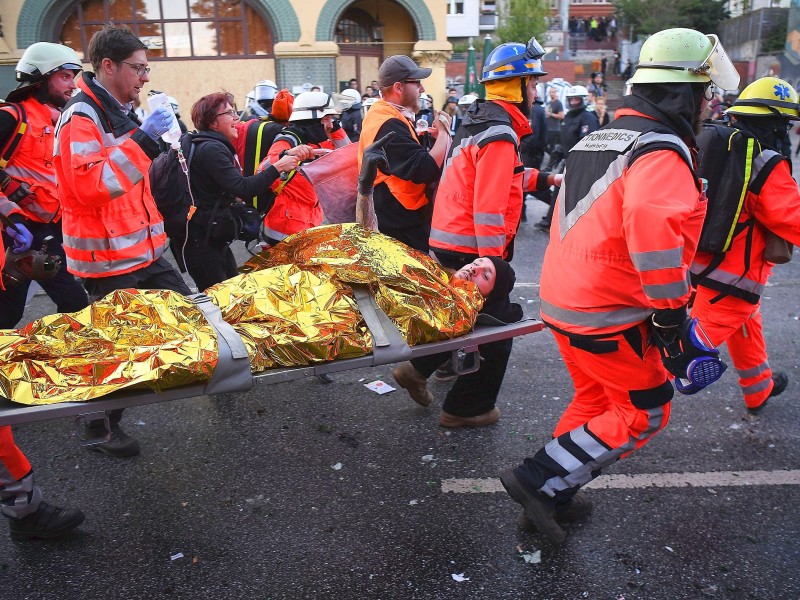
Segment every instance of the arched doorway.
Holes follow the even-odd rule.
[[[337,23],[334,34],[334,41],[338,44],[340,52],[336,62],[336,71],[339,77],[339,92],[345,86],[346,82],[354,77],[358,82],[357,88],[362,94],[370,82],[377,79],[378,69],[383,57],[382,52],[383,30],[384,26],[379,17],[374,18],[368,13],[360,8],[350,7],[343,14],[341,18]]]

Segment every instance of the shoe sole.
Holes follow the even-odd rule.
[[[500,474],[500,480],[506,491],[514,501],[523,506],[526,515],[535,528],[557,546],[562,545],[566,537],[565,532],[554,522],[547,522],[539,513],[547,508],[543,503],[535,499],[526,491],[522,488],[512,470]]]

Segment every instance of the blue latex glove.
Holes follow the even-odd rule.
[[[148,115],[140,127],[140,129],[155,141],[158,141],[161,135],[169,130],[172,124],[173,114],[169,108],[161,106]]]
[[[12,238],[14,245],[13,253],[21,253],[30,249],[33,242],[33,235],[22,223],[15,223],[13,227],[7,227],[6,230],[7,234]]]

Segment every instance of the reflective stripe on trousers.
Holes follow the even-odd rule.
[[[28,460],[14,442],[10,426],[0,426],[0,513],[15,518],[21,518],[36,511],[41,501],[42,497],[40,489],[34,485],[34,477]]]
[[[561,501],[567,500],[581,487],[599,475],[603,469],[647,443],[653,435],[665,427],[668,421],[673,390],[656,349],[647,342],[647,326],[641,325],[638,330],[640,343],[635,350],[622,334],[587,343],[584,347],[577,347],[578,342],[554,331],[555,337],[574,384],[574,396],[553,432],[554,439],[516,469],[516,473],[528,487]]]

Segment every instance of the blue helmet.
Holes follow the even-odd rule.
[[[488,81],[527,76],[540,76],[548,74],[543,70],[541,58],[546,52],[533,36],[526,45],[519,43],[504,43],[492,50],[486,59],[479,82],[484,83]]]

